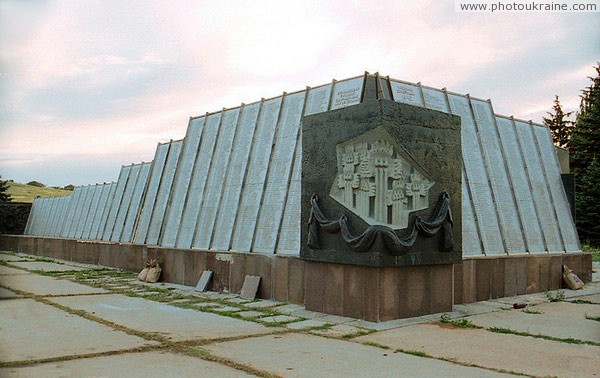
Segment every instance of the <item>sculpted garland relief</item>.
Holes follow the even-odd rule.
[[[399,154],[399,148],[394,143],[384,139],[372,141],[361,141],[339,144],[337,148],[338,176],[330,192],[331,197],[372,225],[376,224],[389,226],[394,229],[407,229],[410,212],[426,209],[429,205],[429,190],[434,184]]]

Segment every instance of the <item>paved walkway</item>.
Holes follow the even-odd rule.
[[[594,273],[595,281],[579,291],[558,291],[455,306],[452,313],[375,323],[308,311],[301,306],[266,300],[246,301],[233,294],[196,292],[190,287],[164,283],[148,284],[138,281],[135,274],[96,266],[38,258],[33,256],[0,252],[0,377],[238,377],[243,376],[280,377],[470,377],[523,376],[600,377],[600,273]],[[525,309],[513,309],[513,303],[527,303]]]

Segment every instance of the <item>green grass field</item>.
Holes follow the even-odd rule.
[[[27,202],[31,203],[37,197],[42,197],[40,198],[63,196],[70,195],[74,192],[66,190],[49,188],[38,187],[14,182],[9,182],[9,188],[6,192],[11,195],[11,202]]]

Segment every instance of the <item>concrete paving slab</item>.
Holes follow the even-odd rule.
[[[318,327],[322,327],[327,325],[331,323],[328,323],[312,319],[308,319],[308,320],[290,323],[286,325],[287,328],[297,330],[309,329]]]
[[[600,322],[586,319],[586,314],[590,316],[600,316],[600,306],[592,304],[576,304],[565,302],[544,303],[536,306],[527,306],[527,310],[542,312],[542,314],[532,314],[519,310],[501,311],[468,317],[468,319],[477,325],[488,328],[493,327],[505,328],[517,331],[533,334],[540,334],[560,338],[572,338],[589,341],[600,342]]]
[[[438,323],[436,324],[423,324],[379,332],[354,339],[359,342],[374,342],[391,348],[423,352],[435,357],[453,359],[459,362],[531,375],[541,376],[580,377],[598,374],[599,347],[585,345],[577,345],[520,336],[494,333],[480,329],[464,328],[456,328],[447,324]]]
[[[29,260],[29,258],[20,256],[2,253],[0,253],[0,261],[12,262],[15,261]]]
[[[453,307],[453,312],[457,312],[465,316],[487,313],[499,310],[510,307],[505,303],[496,302],[488,301],[483,301],[474,303],[455,305]]]
[[[338,324],[353,322],[357,320],[354,318],[340,316],[334,315],[325,315],[317,318],[321,321]]]
[[[310,332],[320,335],[331,337],[347,337],[351,335],[355,335],[361,332],[365,332],[365,330],[363,329],[346,324],[338,324],[329,328],[316,330]]]
[[[129,297],[118,294],[103,296],[84,296],[52,298],[52,301],[71,308],[92,312],[97,316],[123,326],[140,331],[158,333],[177,341],[199,339],[208,339],[269,333],[273,330],[256,323],[227,317],[191,309],[185,309],[165,304],[142,299]]]
[[[278,312],[290,315],[295,312],[297,311],[304,310],[304,306],[296,304],[284,304],[286,305],[279,306],[277,309]]]
[[[412,317],[414,318],[409,318],[392,320],[378,323],[366,321],[360,319],[353,322],[345,323],[345,324],[362,328],[379,331],[391,329],[413,325],[432,321],[425,317]],[[439,315],[435,320],[439,320]]]
[[[221,312],[237,312],[242,310],[241,308],[230,306],[225,306],[221,307],[213,307],[214,311]]]
[[[86,268],[79,267],[71,265],[46,262],[32,261],[27,262],[12,262],[9,264],[16,266],[29,270],[52,271],[60,272],[67,271],[79,271],[86,270]]]
[[[166,377],[247,377],[253,376],[242,371],[217,363],[203,360],[199,358],[165,352],[145,352],[143,353],[129,353],[117,355],[40,364],[32,366],[0,369],[0,376],[5,377],[34,378],[43,377],[47,378],[72,377],[119,377],[126,376],[131,378]]]
[[[20,297],[20,296],[13,292],[9,290],[4,288],[0,288],[0,299],[7,299],[16,298]]]
[[[73,315],[64,312],[52,306],[40,303],[30,299],[17,299],[3,302],[0,308],[0,361],[6,362],[57,357],[122,350],[134,348],[146,345],[155,345],[157,342],[151,342],[135,336],[131,336],[101,324]]]
[[[5,266],[0,265],[0,275],[16,275],[33,274],[31,273],[26,271]],[[2,283],[1,279],[0,281],[0,285]]]
[[[6,275],[1,278],[2,285],[8,288],[17,290],[37,295],[61,295],[82,294],[105,293],[110,293],[106,290],[101,288],[95,288],[66,280],[55,279],[55,278],[33,274],[25,275]]]
[[[262,318],[260,319],[265,322],[278,323],[289,322],[294,321],[299,319],[299,318],[291,316],[285,315],[275,315],[277,316],[273,316]]]
[[[265,308],[277,306],[282,304],[282,302],[279,302],[271,300],[259,300],[259,301],[247,303],[248,304],[244,304],[244,307],[251,308]]]
[[[396,377],[400,376],[423,377],[492,377],[509,376],[487,370],[456,365],[448,362],[418,357],[406,354],[392,352],[352,342],[295,333],[281,335],[270,335],[202,346],[212,353],[223,357],[286,377]]]
[[[574,298],[569,300],[570,302],[577,301],[588,301],[594,304],[600,304],[600,294],[590,294],[592,295],[588,295]]]
[[[262,312],[250,310],[251,311],[246,311],[238,312],[237,314],[245,318],[255,318],[264,315],[264,313]]]

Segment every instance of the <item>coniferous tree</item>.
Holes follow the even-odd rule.
[[[600,199],[600,191],[598,190],[600,181],[600,134],[600,62],[596,68],[596,77],[590,77],[592,84],[582,91],[580,110],[577,115],[576,124],[569,144],[571,168],[575,175],[576,207],[576,222],[581,241],[595,247],[600,246],[599,213],[598,203]]]
[[[0,177],[0,202],[10,202],[11,200],[11,196],[7,193],[8,187],[9,189],[8,181],[5,181],[1,180],[1,175]]]
[[[571,136],[572,128],[574,123],[567,118],[574,112],[564,112],[560,103],[558,95],[556,94],[553,107],[554,113],[548,112],[546,113],[552,117],[550,118],[543,117],[544,124],[549,127],[553,141],[556,146],[565,148],[567,147]]]

